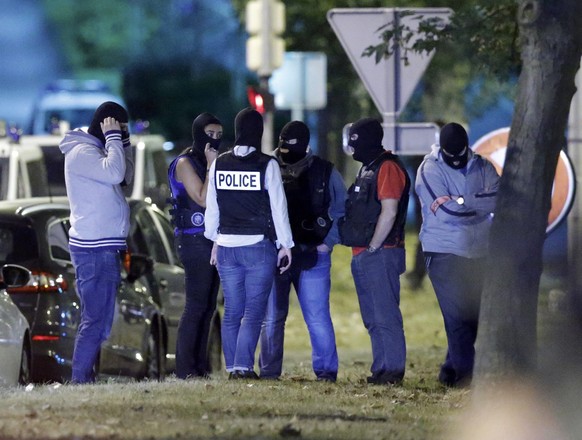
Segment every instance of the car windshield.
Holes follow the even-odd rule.
[[[45,132],[50,133],[57,127],[59,121],[67,121],[71,129],[87,126],[91,123],[95,109],[93,108],[73,108],[69,109],[47,109],[44,113],[44,126]]]
[[[9,263],[27,266],[32,261],[38,260],[38,247],[35,233],[33,229],[26,226],[0,223],[0,266]]]

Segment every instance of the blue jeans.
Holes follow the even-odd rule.
[[[76,289],[80,298],[81,314],[81,321],[77,331],[73,356],[72,379],[73,383],[86,383],[95,381],[93,369],[99,354],[102,342],[109,337],[113,321],[115,308],[116,296],[121,281],[120,268],[120,257],[117,251],[104,250],[76,251],[71,250],[71,255],[76,275]]]
[[[224,298],[224,315],[222,325],[222,342],[226,369],[229,373],[235,370],[250,371],[254,370],[255,353],[263,320],[265,315],[268,297],[274,280],[277,260],[277,251],[273,242],[266,239],[253,245],[237,247],[227,247],[219,246],[217,250],[218,270],[223,288]]]
[[[439,380],[448,385],[467,384],[471,380],[474,364],[475,350],[474,346],[477,334],[479,312],[485,260],[481,259],[471,259],[444,253],[426,253],[426,263],[428,274],[436,294],[443,317],[447,337],[448,347],[446,358],[441,368]]]
[[[291,268],[284,273],[276,276],[269,298],[266,317],[262,327],[261,336],[261,348],[259,362],[261,373],[261,377],[276,378],[280,376],[282,371],[284,340],[284,329],[289,307],[289,297],[291,285],[295,288],[303,315],[310,337],[312,348],[312,364],[314,372],[318,378],[336,380],[338,368],[338,358],[334,330],[331,318],[329,301],[331,284],[330,280],[331,258],[331,252],[318,252],[315,249],[294,254]],[[303,265],[304,260],[316,260],[315,266],[307,268]]]
[[[213,242],[205,238],[203,234],[194,235],[188,234],[178,234],[175,241],[176,249],[185,270],[185,287],[186,297],[184,310],[179,323],[176,348],[176,375],[180,378],[203,376],[207,375],[210,371],[207,359],[208,340],[211,321],[216,308],[219,285],[219,278],[216,268],[210,264],[210,258]]]
[[[373,361],[371,371],[373,375],[388,374],[395,381],[399,381],[405,376],[406,348],[402,317],[399,306],[400,300],[400,282],[399,277],[405,270],[405,250],[401,248],[381,248],[372,253],[365,251],[353,257],[351,267],[359,302],[362,319],[371,339]]]

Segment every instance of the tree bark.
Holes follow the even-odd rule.
[[[537,361],[536,321],[539,283],[542,271],[542,252],[551,200],[552,185],[560,150],[566,143],[565,136],[571,99],[575,92],[575,75],[579,67],[582,50],[582,0],[518,0],[518,13],[523,65],[518,84],[518,95],[508,144],[508,148],[491,232],[490,255],[486,268],[488,276],[483,293],[479,329],[476,347],[475,386],[485,385],[504,377],[534,372]]]

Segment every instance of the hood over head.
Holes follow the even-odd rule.
[[[101,141],[104,146],[105,142],[105,138],[100,125],[106,117],[113,117],[120,123],[128,123],[129,119],[127,111],[120,105],[111,101],[107,101],[100,105],[96,110],[88,130],[88,133],[97,138]]]
[[[67,153],[73,148],[81,143],[93,145],[98,148],[103,148],[103,144],[97,139],[93,136],[87,133],[81,129],[77,128],[66,133],[63,139],[59,144],[59,148],[63,154]]]

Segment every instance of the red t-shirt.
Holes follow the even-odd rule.
[[[394,162],[390,160],[386,160],[382,164],[378,172],[377,179],[377,194],[379,200],[390,199],[400,199],[405,188],[406,184],[406,176],[400,167]],[[355,256],[366,250],[368,247],[352,247],[352,254]],[[391,247],[393,246],[386,245],[383,247]]]

